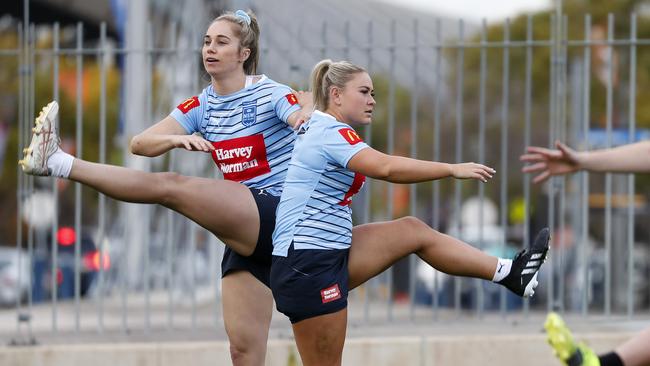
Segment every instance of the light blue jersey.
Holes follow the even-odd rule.
[[[300,128],[289,167],[284,188],[276,213],[276,226],[273,235],[273,255],[286,257],[292,241],[295,249],[348,249],[351,243],[352,222],[350,205],[352,196],[360,190],[365,180],[365,176],[353,172],[347,169],[348,161],[361,150],[368,147],[349,125],[340,122],[330,115],[315,110],[310,120]]]
[[[170,115],[181,124],[188,134],[198,132],[215,147],[212,157],[225,179],[236,181],[249,187],[264,190],[276,196],[281,193],[295,139],[294,131],[286,122],[289,116],[300,109],[296,98],[289,87],[278,83],[262,75],[258,82],[230,95],[218,95],[211,85],[205,88],[200,95],[188,99],[179,105]]]

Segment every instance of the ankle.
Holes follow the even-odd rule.
[[[498,258],[497,263],[494,274],[492,280],[494,282],[498,282],[504,279],[510,273],[512,265],[512,261],[513,260],[509,259]]]
[[[61,178],[69,178],[72,168],[74,157],[60,149],[59,149],[51,155],[47,161],[47,166],[50,170],[51,176]]]

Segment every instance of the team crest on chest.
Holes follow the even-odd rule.
[[[256,121],[257,101],[247,101],[242,103],[242,125],[247,126],[253,125]]]

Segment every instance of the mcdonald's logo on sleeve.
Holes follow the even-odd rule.
[[[362,142],[362,140],[359,136],[353,129],[349,128],[343,128],[338,130],[338,131],[349,144],[354,145],[360,142]]]
[[[293,106],[293,105],[298,104],[298,102],[297,98],[294,93],[290,93],[286,95],[285,96],[285,97],[289,103],[289,104]]]
[[[199,100],[197,96],[193,96],[193,97],[187,99],[178,105],[177,107],[183,114],[187,114],[190,110],[196,107],[200,106],[200,104]]]

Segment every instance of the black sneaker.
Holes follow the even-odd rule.
[[[537,277],[539,269],[546,259],[549,248],[550,230],[544,227],[537,235],[529,250],[523,250],[514,257],[510,273],[502,280],[498,282],[516,294],[523,297],[531,297],[534,293],[534,291],[538,284]]]

